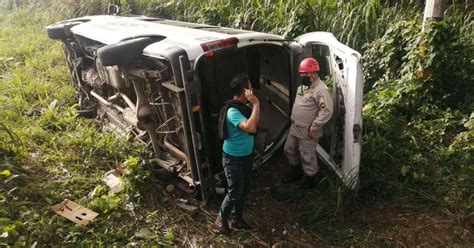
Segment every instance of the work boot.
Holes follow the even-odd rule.
[[[237,217],[233,219],[232,219],[230,223],[230,226],[235,229],[247,230],[251,230],[253,228],[241,217]]]
[[[219,215],[216,219],[215,224],[218,230],[218,233],[223,235],[227,235],[231,232],[230,231],[229,225],[227,221],[223,221]]]
[[[294,182],[300,180],[302,177],[301,168],[298,164],[297,166],[291,166],[291,171],[289,177],[288,177],[282,181],[285,184]]]
[[[305,175],[302,183],[300,186],[300,189],[312,189],[314,186],[314,182],[313,184],[314,178],[314,176],[309,176]]]

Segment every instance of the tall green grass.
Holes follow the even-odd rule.
[[[291,38],[304,33],[314,31],[326,31],[334,33],[339,40],[356,49],[361,49],[363,44],[381,36],[387,29],[390,24],[404,18],[411,17],[417,12],[413,11],[414,1],[402,1],[394,5],[389,5],[381,0],[357,0],[351,1],[329,0],[290,0],[286,1],[280,0],[249,0],[235,1],[213,0],[208,1],[190,0],[156,1],[148,0],[126,1],[83,0],[75,1],[70,0],[62,1],[55,0],[51,1],[40,0],[28,1],[28,5],[45,6],[52,9],[62,18],[69,18],[92,14],[102,14],[106,12],[106,7],[109,2],[114,2],[120,5],[122,14],[142,14],[186,21],[197,22],[278,34]],[[4,6],[13,6],[9,2],[4,0]]]
[[[155,16],[186,21],[197,22],[278,34],[291,38],[307,32],[318,31],[325,31],[332,32],[342,42],[358,50],[362,50],[364,44],[382,36],[392,24],[404,19],[410,19],[423,12],[422,8],[416,0],[387,1],[381,0],[355,0],[351,1],[331,0],[246,0],[236,1],[214,0],[205,1],[195,0],[176,0],[168,1],[146,0],[137,0],[133,1],[125,0],[108,1],[102,0],[81,0],[77,1],[69,0],[62,1],[56,0],[39,0],[25,1],[3,0],[3,6],[11,9],[17,6],[38,6],[50,8],[58,16],[63,19],[87,15],[104,14],[109,3],[119,4],[123,14],[134,14]],[[468,10],[470,5],[466,3],[459,6]]]
[[[109,228],[116,229],[109,234],[86,239],[88,230],[74,226],[52,214],[48,208],[68,198],[101,213],[107,212],[109,220],[116,221],[124,219],[116,208],[126,212],[125,204],[130,203],[145,180],[142,176],[145,170],[137,170],[137,162],[128,167],[132,171],[130,180],[123,176],[127,186],[124,193],[115,195],[109,194],[101,179],[104,173],[119,164],[125,164],[129,161],[136,161],[136,157],[146,159],[146,154],[141,154],[143,147],[138,144],[133,146],[123,138],[110,133],[98,131],[98,125],[93,121],[76,118],[75,95],[60,43],[49,40],[43,28],[58,19],[43,9],[32,13],[30,9],[20,9],[10,13],[0,10],[0,230],[0,247],[11,245],[21,247],[30,246],[36,243],[57,246],[72,243],[81,236],[83,245],[94,244],[113,243],[123,239],[124,233],[131,237],[135,231],[131,220],[129,224],[124,224],[106,227],[107,219],[99,220],[95,227],[98,232],[107,234]]]
[[[359,200],[372,203],[392,198],[412,204],[421,209],[441,209],[454,219],[454,223],[467,228],[472,221],[473,170],[472,163],[474,117],[469,99],[453,99],[454,92],[449,85],[468,85],[472,80],[472,64],[468,59],[472,54],[472,15],[447,9],[447,22],[440,27],[443,32],[433,32],[428,36],[419,34],[421,10],[413,11],[414,4],[411,0],[388,6],[379,0],[359,1],[312,0],[300,1],[222,1],[173,0],[175,1],[114,1],[121,4],[123,13],[143,14],[187,21],[192,21],[280,34],[292,38],[302,33],[321,30],[333,32],[341,41],[358,50],[364,51],[367,81],[373,89],[366,97],[361,191]],[[73,243],[78,239],[84,245],[126,244],[139,225],[137,219],[123,224],[121,213],[112,211],[118,208],[123,212],[128,213],[122,204],[128,196],[109,196],[101,184],[100,175],[117,164],[133,161],[142,154],[115,135],[98,132],[95,123],[75,118],[74,109],[74,92],[59,43],[48,41],[43,30],[46,25],[61,19],[104,13],[108,1],[63,1],[55,0],[3,1],[2,6],[14,12],[0,11],[0,183],[0,228],[10,236],[0,240],[0,244],[30,245],[36,242],[55,245]],[[330,177],[322,181],[323,190],[314,192],[304,199],[309,204],[305,211],[301,212],[299,218],[308,221],[307,225],[322,223],[361,202],[354,201],[337,179]],[[108,220],[100,220],[89,229],[76,228],[48,213],[48,206],[65,198],[80,199],[81,203],[98,211],[113,213]],[[343,240],[354,239],[346,228],[339,228],[321,229],[327,238],[338,244]],[[426,63],[420,56],[421,41],[425,41],[440,63]],[[416,69],[421,65],[428,65],[436,78],[417,78]],[[170,245],[161,233],[154,241]],[[109,220],[119,225],[111,227]],[[445,78],[457,79],[453,83]],[[415,99],[428,100],[428,104]],[[446,98],[454,102],[447,105]],[[141,177],[136,177],[136,181],[143,181]],[[100,233],[91,238],[91,233]]]
[[[381,36],[392,22],[414,15],[413,11],[402,5],[391,6],[384,4],[379,0],[359,1],[314,0],[300,1],[295,0],[283,1],[261,1],[257,0],[241,1],[226,1],[214,0],[208,1],[180,0],[159,6],[157,14],[167,18],[180,19],[187,21],[203,22],[212,24],[279,34],[291,38],[307,32],[318,31],[326,31],[334,33],[339,40],[355,49],[359,49],[367,42]]]

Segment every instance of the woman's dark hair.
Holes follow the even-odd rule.
[[[234,95],[232,96],[237,96],[241,94],[248,86],[248,76],[244,73],[240,74],[239,74],[233,77],[230,84],[231,92]]]

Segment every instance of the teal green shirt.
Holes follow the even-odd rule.
[[[230,107],[226,114],[226,125],[227,137],[224,141],[223,146],[223,151],[227,154],[234,156],[246,156],[251,154],[253,149],[254,143],[254,136],[240,129],[238,126],[240,122],[247,119],[235,108]]]

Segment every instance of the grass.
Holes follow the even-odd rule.
[[[12,13],[3,13],[0,28],[0,59],[2,63],[1,72],[0,97],[0,166],[2,187],[0,189],[1,207],[0,230],[3,234],[0,243],[22,245],[36,243],[49,244],[67,243],[81,235],[86,235],[91,229],[86,230],[68,225],[67,222],[51,214],[48,207],[67,198],[74,200],[101,213],[110,212],[119,207],[114,202],[133,197],[131,188],[127,193],[120,195],[108,194],[100,177],[107,171],[139,155],[142,148],[138,145],[129,147],[123,138],[98,131],[98,125],[92,121],[77,118],[75,112],[75,94],[59,43],[48,40],[44,31],[45,25],[53,21],[45,11],[37,12],[33,14],[27,10],[20,10]],[[120,239],[127,224],[105,227],[97,222],[95,230],[108,233],[107,242],[113,242]],[[122,219],[118,211],[111,218]],[[95,191],[95,196],[90,196],[91,191]],[[99,239],[94,243],[106,242]]]
[[[100,125],[93,120],[79,119],[75,113],[75,96],[60,44],[47,39],[43,27],[56,20],[49,17],[50,12],[43,10],[32,13],[28,8],[7,13],[2,11],[0,23],[0,58],[1,66],[0,76],[0,246],[20,246],[42,245],[61,246],[157,245],[169,247],[179,244],[220,244],[229,243],[238,244],[244,237],[228,241],[221,239],[214,240],[212,230],[209,226],[215,216],[214,208],[197,214],[187,212],[176,207],[175,197],[165,192],[163,185],[151,174],[156,168],[146,160],[150,157],[143,144],[130,142],[127,138],[100,131]],[[70,199],[99,213],[99,217],[86,227],[79,227],[52,212],[49,207],[65,199]],[[102,178],[105,173],[118,165],[125,166],[131,172],[121,176],[126,188],[118,194],[110,193]],[[195,237],[198,232],[202,232],[199,239]]]
[[[360,51],[363,44],[383,35],[391,23],[414,15],[412,9],[405,8],[403,3],[392,6],[384,4],[379,0],[361,1],[350,1],[346,2],[333,0],[279,1],[260,1],[256,0],[227,2],[218,0],[209,1],[180,0],[158,5],[158,10],[147,14],[154,14],[168,18],[207,23],[212,24],[279,34],[289,38],[293,38],[301,34],[314,31],[323,31],[332,32],[340,41]],[[129,10],[133,12],[134,8]]]
[[[433,197],[432,192],[409,184],[399,184],[400,169],[388,162],[396,161],[392,154],[397,148],[388,137],[393,134],[383,132],[385,123],[375,123],[379,119],[373,119],[365,129],[375,129],[364,137],[366,153],[379,155],[366,163],[386,163],[361,169],[365,188],[356,196],[347,191],[332,173],[324,170],[319,174],[319,189],[302,194],[290,192],[290,199],[277,200],[273,191],[279,188],[278,181],[286,167],[284,158],[277,158],[256,174],[256,181],[249,210],[250,222],[256,227],[254,232],[238,232],[227,238],[214,236],[212,227],[219,201],[211,202],[210,206],[191,213],[175,208],[176,197],[187,197],[177,192],[166,193],[161,182],[152,175],[154,167],[146,161],[149,156],[139,143],[129,147],[127,140],[109,133],[100,131],[98,122],[76,118],[74,91],[59,42],[48,41],[44,31],[46,25],[66,16],[76,16],[99,11],[106,1],[100,1],[88,6],[89,1],[69,1],[58,5],[59,16],[51,15],[51,10],[38,9],[33,12],[28,9],[21,9],[10,12],[0,12],[0,245],[100,246],[149,245],[174,246],[255,246],[257,238],[269,243],[285,240],[305,241],[315,245],[368,246],[441,246],[472,246],[472,198],[458,193],[470,191],[458,187],[472,188],[472,174],[455,176],[461,182],[444,189],[450,181],[439,184],[448,200]],[[296,1],[280,1],[271,6],[266,6],[260,1],[245,1],[241,7],[239,2],[213,1],[205,2],[177,0],[159,9],[162,15],[176,13],[176,18],[261,30],[293,36],[298,33],[319,29],[333,31],[346,43],[356,47],[383,34],[388,25],[387,21],[403,17],[399,7],[382,8],[379,1],[370,1],[365,9],[360,1],[352,1],[342,8],[334,1],[309,1],[298,6]],[[97,220],[84,228],[78,227],[51,212],[48,208],[66,198],[73,200],[99,213]],[[127,188],[119,194],[110,194],[101,177],[107,171],[117,166],[127,164],[132,174],[122,176]],[[455,139],[461,142],[452,149],[468,149],[470,137],[467,131]],[[128,11],[141,8],[151,11],[155,5],[140,1],[134,5],[126,5]],[[453,177],[458,172],[453,165]]]
[[[401,1],[392,5],[384,4],[385,1],[377,0],[364,1],[360,0],[349,1],[329,0],[306,0],[302,1],[292,0],[287,1],[277,0],[264,1],[260,0],[229,1],[219,0],[202,1],[194,0],[153,1],[142,0],[144,1],[114,1],[121,5],[121,14],[142,14],[180,20],[267,32],[283,35],[289,38],[294,38],[301,34],[314,31],[326,31],[334,33],[339,40],[357,50],[361,50],[364,44],[383,35],[388,28],[390,24],[408,17],[413,17],[417,12],[412,10],[416,0]],[[53,8],[57,16],[64,19],[92,14],[102,14],[106,12],[106,6],[110,1],[99,0],[57,1],[34,0],[30,1],[30,5]],[[12,4],[4,0],[4,6],[15,8]],[[422,12],[419,6],[415,8]]]

